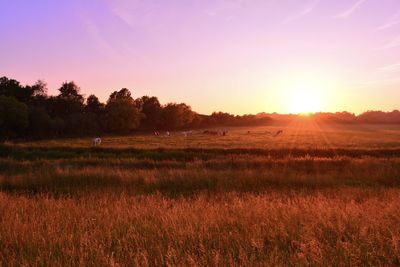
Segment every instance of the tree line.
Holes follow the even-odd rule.
[[[332,124],[400,124],[400,110],[394,110],[390,112],[378,111],[369,110],[358,115],[346,111],[340,112],[319,112],[307,115],[308,116],[300,116],[304,119],[311,119],[315,122],[319,123]],[[299,119],[299,116],[295,114],[276,114],[278,113],[268,114],[263,112],[256,115],[259,117],[267,117],[271,118],[276,122],[284,123],[288,123],[294,120]]]
[[[111,93],[106,103],[102,103],[94,94],[90,95],[86,98],[80,92],[79,86],[74,82],[64,82],[58,90],[58,95],[52,96],[47,94],[47,84],[41,80],[32,85],[22,85],[19,81],[5,77],[0,77],[0,140],[11,138],[41,138],[63,136],[114,134],[122,134],[131,133],[135,131],[174,130],[226,126],[253,126],[270,124],[272,120],[269,116],[260,117],[255,115],[236,116],[228,113],[216,112],[210,115],[204,115],[194,112],[189,105],[182,103],[169,103],[162,105],[156,96],[145,96],[134,98],[129,90],[125,88]]]

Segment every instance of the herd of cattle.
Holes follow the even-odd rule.
[[[202,132],[197,132],[204,135],[220,136],[224,136],[228,135],[228,131],[226,130],[220,131],[210,130],[206,130]],[[266,131],[265,134],[275,137],[276,137],[283,134],[283,130],[279,130],[275,132]],[[100,145],[102,141],[100,137],[97,137],[93,139],[93,146],[95,147]],[[186,137],[194,134],[194,132],[190,130],[191,131],[183,131],[179,133]],[[157,136],[163,135],[162,133],[158,132],[159,131],[154,131],[152,135]],[[164,134],[166,136],[171,136],[172,134],[168,131],[167,130]],[[251,134],[251,131],[247,131],[247,134]]]

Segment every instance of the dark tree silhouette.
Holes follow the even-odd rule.
[[[107,102],[108,103],[112,101],[122,100],[126,100],[133,101],[133,99],[131,95],[131,92],[126,88],[124,88],[119,91],[114,91],[110,96]]]
[[[141,125],[142,123],[142,128],[147,129],[156,129],[160,127],[161,123],[162,107],[157,97],[154,97],[144,96],[140,98],[135,100],[136,106],[139,108],[140,112],[144,114],[143,121],[142,119]]]
[[[85,108],[85,112],[93,113],[94,114],[99,115],[104,111],[105,105],[99,101],[99,99],[94,95],[90,95],[87,99]]]
[[[68,116],[76,113],[80,113],[83,111],[84,103],[84,97],[79,93],[80,89],[74,82],[65,82],[59,89],[60,94],[56,97],[50,97],[48,103],[49,103],[48,108],[51,116],[58,117],[64,119]]]
[[[0,95],[6,96],[10,96],[15,98],[19,101],[26,103],[28,102],[33,94],[33,92],[31,88],[22,86],[19,82],[13,79],[9,79],[6,77],[1,77],[0,80]]]
[[[162,115],[163,125],[165,129],[182,129],[187,127],[190,126],[196,115],[195,114],[191,109],[191,107],[183,103],[178,104],[174,103],[170,103],[163,107]]]
[[[80,88],[72,81],[70,82],[64,82],[60,88],[59,87],[59,92],[60,92],[58,97],[61,98],[73,101],[80,102],[83,104],[84,100],[84,98],[80,93],[79,95]]]
[[[133,99],[129,90],[124,88],[119,91],[113,92],[107,102],[105,109],[105,113],[103,117],[103,126],[107,131],[115,133],[125,133],[129,132],[138,128],[140,124],[141,115],[135,104]]]
[[[0,96],[0,139],[4,140],[6,138],[14,137],[18,137],[22,135],[24,131],[28,126],[29,121],[28,116],[28,108],[25,103],[20,102],[13,97]]]
[[[55,122],[49,115],[43,107],[40,107],[32,106],[30,107],[29,108],[29,123],[28,132],[29,136],[41,137],[50,136],[56,134],[57,130],[56,128],[55,130]]]

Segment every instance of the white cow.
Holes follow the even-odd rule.
[[[97,137],[93,139],[93,146],[95,147],[101,144],[101,140],[102,141],[100,137]]]

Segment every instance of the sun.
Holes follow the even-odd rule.
[[[319,91],[314,88],[310,87],[299,86],[291,91],[289,95],[289,112],[293,114],[301,114],[306,115],[317,112],[321,111],[322,107],[322,103],[321,98],[319,94]]]

